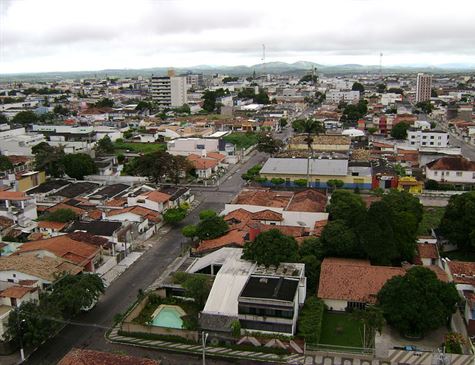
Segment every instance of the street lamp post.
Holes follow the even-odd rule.
[[[17,314],[17,319],[18,333],[20,349],[21,362],[22,364],[25,360],[25,357],[24,352],[22,334],[23,336],[23,331],[22,327],[26,322],[25,318],[20,321],[18,316]]]
[[[209,335],[210,334],[203,331],[202,334],[202,361],[203,365],[207,364],[206,363],[205,357],[206,351],[206,342]]]

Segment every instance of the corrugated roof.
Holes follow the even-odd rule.
[[[269,158],[261,169],[260,173],[263,174],[292,175],[303,175],[307,174],[307,169],[308,159],[295,158]],[[331,159],[324,158],[320,159],[310,159],[309,168],[309,174],[312,175],[337,176],[346,176],[348,169],[348,159]]]

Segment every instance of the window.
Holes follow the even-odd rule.
[[[197,144],[196,147],[196,149],[200,150],[204,150],[205,149],[205,145],[203,144]]]
[[[462,176],[462,172],[458,171],[457,170],[456,175],[457,177],[461,177]]]
[[[434,139],[434,136],[430,136],[430,139]]]
[[[438,176],[438,171],[434,171],[434,176]]]
[[[475,179],[475,173],[472,174],[472,179]]]
[[[427,136],[422,136],[422,139],[427,139]]]
[[[441,140],[443,138],[440,136],[438,136],[438,139]]]

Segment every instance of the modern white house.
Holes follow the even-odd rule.
[[[167,143],[167,152],[173,155],[187,156],[193,154],[204,157],[206,157],[208,153],[214,152],[218,152],[226,157],[225,161],[229,163],[236,163],[235,149],[234,145],[226,142],[221,138],[177,138]]]

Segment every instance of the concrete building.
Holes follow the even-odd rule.
[[[475,163],[461,156],[452,156],[450,157],[444,157],[429,163],[425,166],[425,174],[427,179],[433,180],[444,183],[459,184],[465,185],[466,184],[471,185],[475,183]]]
[[[446,131],[430,130],[425,130],[416,129],[407,131],[407,139],[410,145],[417,148],[422,147],[436,147],[443,148],[448,146],[449,140],[449,135]]]
[[[21,128],[11,129],[9,127],[0,131],[0,150],[1,154],[6,156],[13,155],[29,156],[33,156],[32,149],[36,145],[46,141],[44,136],[41,134],[36,134],[26,133],[25,128]]]
[[[152,76],[150,92],[151,91],[153,100],[162,108],[173,108],[180,107],[187,103],[186,77],[177,77],[173,76],[159,77]]]
[[[416,89],[416,103],[430,100],[431,96],[432,80],[432,76],[421,73],[420,72],[417,76]]]
[[[360,92],[358,91],[343,91],[331,90],[326,93],[326,101],[333,103],[338,103],[341,101],[343,101],[351,103],[356,103],[359,101],[360,97]]]

